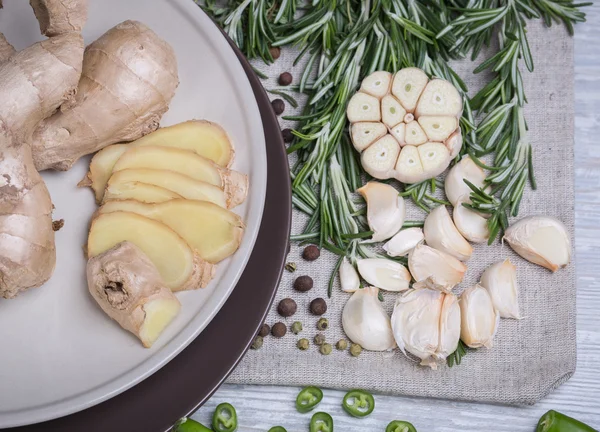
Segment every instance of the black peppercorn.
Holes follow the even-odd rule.
[[[276,115],[279,115],[283,113],[285,109],[285,104],[283,100],[281,99],[276,99],[271,102],[271,104],[273,109]]]
[[[290,298],[286,298],[280,301],[277,309],[279,314],[284,317],[289,317],[295,314],[297,310],[297,306],[296,302],[292,299]]]
[[[302,255],[305,260],[309,261],[313,261],[319,258],[320,254],[320,252],[319,248],[315,245],[308,245],[304,250]]]
[[[287,328],[285,324],[281,322],[276,322],[273,326],[271,330],[272,335],[279,338],[284,337],[287,331]]]
[[[268,324],[264,323],[259,332],[258,335],[262,337],[267,337],[270,332],[270,327]]]
[[[313,300],[312,300],[310,304],[310,311],[315,315],[320,315],[318,316],[325,314],[327,310],[327,305],[324,299],[322,298],[317,298]]]
[[[279,84],[283,86],[287,86],[291,84],[293,80],[293,76],[288,72],[283,72],[279,77],[279,81],[278,79]]]
[[[305,275],[297,278],[294,283],[294,289],[297,291],[302,292],[306,292],[312,289],[313,287],[313,279],[309,276]]]
[[[270,53],[272,58],[275,60],[279,58],[281,53],[281,51],[279,47],[270,47],[269,50]]]
[[[288,128],[282,130],[282,136],[283,140],[285,143],[289,143],[293,141],[294,140],[294,136],[292,132],[292,129]]]

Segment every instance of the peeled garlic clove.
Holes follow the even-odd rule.
[[[413,289],[398,298],[395,304],[391,319],[393,334],[398,346],[403,353],[407,352],[421,359],[421,364],[437,369],[436,356],[440,339],[440,315],[445,294],[436,290],[424,289]]]
[[[390,129],[390,132],[394,138],[398,141],[398,143],[402,146],[406,145],[405,137],[406,129],[406,124],[402,122],[394,126]]]
[[[387,243],[383,245],[383,249],[387,252],[388,255],[394,257],[407,255],[413,248],[424,241],[423,229],[416,227],[402,230],[390,239]]]
[[[467,156],[450,169],[445,179],[445,193],[447,198],[455,208],[458,204],[458,202],[464,195],[468,200],[464,202],[470,203],[470,197],[471,190],[467,184],[464,181],[465,178],[479,188],[483,188],[486,177],[485,172],[479,166],[474,163],[471,158]]]
[[[360,91],[361,91],[377,98],[380,99],[388,93],[392,79],[392,74],[386,71],[377,71],[364,78],[361,84]]]
[[[426,174],[426,176],[423,180],[429,179],[440,175],[448,166],[450,162],[450,155],[446,147],[442,143],[429,142],[418,146],[418,150],[424,174]]]
[[[518,296],[518,291],[516,273],[516,267],[507,258],[506,260],[496,263],[487,268],[482,275],[480,284],[487,289],[490,294],[494,306],[502,318],[508,318],[521,319],[519,311]]]
[[[420,182],[426,175],[423,169],[417,147],[407,145],[402,148],[395,167],[396,178],[401,182],[410,184]]]
[[[403,199],[395,188],[387,184],[376,182],[369,182],[365,185],[356,191],[363,197],[367,203],[367,220],[370,228],[374,233],[371,240],[377,242],[388,239],[398,232],[402,227],[405,217],[405,207]]]
[[[447,116],[460,117],[463,108],[462,99],[456,88],[448,81],[440,79],[434,79],[427,84],[420,97],[415,112],[415,117],[428,116]]]
[[[366,172],[376,179],[386,179],[391,177],[394,173],[394,168],[400,152],[400,147],[397,141],[390,135],[386,135],[368,147],[361,155],[361,163]]]
[[[366,93],[358,92],[348,101],[347,114],[348,119],[351,123],[360,122],[377,122],[381,120],[380,105],[379,99]]]
[[[351,296],[344,307],[342,314],[342,324],[344,332],[352,342],[361,345],[364,349],[372,351],[385,351],[395,348],[396,345],[392,331],[390,320],[381,303],[378,298],[379,289],[372,287],[367,287],[358,290]]]
[[[468,198],[464,196],[459,201],[453,211],[453,218],[455,226],[462,236],[467,240],[474,243],[482,243],[487,241],[489,237],[488,221],[478,213],[462,205]]]
[[[444,361],[447,357],[457,349],[461,332],[461,313],[457,295],[446,293],[444,297],[440,315],[440,323],[439,344],[435,354],[436,358],[440,361]]]
[[[381,104],[382,122],[390,128],[402,121],[405,115],[406,115],[406,111],[395,97],[391,95],[387,95],[382,98]]]
[[[527,260],[531,262],[542,266],[554,272],[561,268],[566,266],[570,261],[571,253],[571,247],[570,238],[566,228],[562,222],[555,218],[543,216],[530,216],[520,220],[509,227],[504,234],[503,240],[506,240],[514,251]]]
[[[454,224],[445,206],[441,205],[430,212],[425,220],[424,227],[424,234],[426,243],[430,246],[434,248],[447,253],[463,261],[468,260],[472,253],[472,247],[462,236]]]
[[[340,266],[339,275],[341,286],[342,291],[347,292],[353,292],[357,291],[360,287],[360,280],[357,272],[352,264],[351,264],[344,258]]]
[[[431,141],[444,141],[458,128],[458,121],[456,117],[446,116],[423,116],[418,119],[418,122],[424,132]]]
[[[359,273],[368,283],[378,288],[388,291],[403,291],[408,289],[411,278],[409,271],[401,264],[387,259],[375,258],[361,259],[357,263]]]
[[[413,278],[418,282],[413,286],[416,288],[426,287],[443,291],[450,292],[452,288],[462,281],[467,268],[464,264],[451,255],[422,244],[418,244],[409,254],[408,265]]]
[[[463,142],[461,130],[459,127],[457,130],[448,137],[444,143],[450,154],[450,158],[453,159],[459,154],[462,147]]]
[[[387,134],[387,128],[382,123],[376,122],[357,122],[350,126],[352,143],[357,151],[361,152],[371,144]]]
[[[408,112],[413,112],[415,108],[423,90],[429,81],[427,75],[420,69],[412,67],[410,68],[405,68],[397,72],[394,76],[391,89],[392,93],[400,102]]]
[[[427,136],[419,124],[416,120],[412,120],[412,121],[406,124],[405,137],[405,142],[409,145],[413,145],[417,146],[425,143],[428,141]]]
[[[491,348],[493,345],[493,341],[499,322],[500,315],[495,309],[490,295],[488,291],[480,285],[476,285],[466,289],[461,295],[459,302],[461,314],[461,340],[468,346],[472,348],[477,348],[484,347]]]

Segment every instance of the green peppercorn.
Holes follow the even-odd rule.
[[[320,318],[317,323],[317,329],[323,331],[328,329],[329,325],[328,319],[326,318]]]
[[[305,338],[301,338],[297,343],[297,347],[301,350],[307,350],[309,346],[309,340]]]
[[[353,357],[357,357],[361,354],[362,350],[362,347],[358,344],[354,344],[353,342],[350,347],[350,353]]]
[[[320,347],[320,353],[324,355],[328,355],[331,354],[332,350],[332,346],[331,345],[327,343],[323,343]]]
[[[296,321],[291,325],[291,329],[292,333],[297,334],[299,334],[303,329],[302,323],[298,321]]]
[[[326,342],[324,341],[326,340],[324,335],[320,333],[318,333],[314,338],[314,343],[319,346]]]
[[[297,267],[296,263],[292,262],[288,262],[287,264],[286,262],[285,269],[288,271],[292,273],[296,271]]]
[[[263,347],[263,337],[261,336],[256,336],[251,346],[252,349],[257,350]]]
[[[346,350],[348,346],[348,342],[344,339],[340,339],[336,344],[336,348],[341,351]]]

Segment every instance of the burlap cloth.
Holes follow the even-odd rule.
[[[333,344],[344,336],[341,326],[341,311],[350,294],[342,293],[336,279],[332,299],[326,298],[327,284],[336,258],[325,251],[316,262],[306,262],[301,257],[301,250],[293,245],[287,261],[297,262],[298,268],[295,273],[285,272],[267,321],[270,325],[280,320],[289,325],[295,321],[301,321],[305,329],[297,336],[289,332],[281,339],[266,336],[262,350],[250,350],[229,379],[230,383],[311,386],[341,389],[360,388],[379,393],[511,404],[533,404],[573,375],[576,365],[576,296],[574,263],[554,274],[519,257],[507,246],[496,243],[492,246],[476,245],[465,280],[455,291],[459,292],[477,281],[486,266],[508,257],[517,265],[521,309],[524,320],[501,320],[493,349],[481,349],[467,354],[461,365],[435,371],[419,366],[399,352],[364,352],[357,359],[334,349],[330,356],[321,355],[312,340],[317,331],[316,326],[317,318],[309,313],[308,305],[313,298],[322,297],[327,299],[330,328],[324,332],[328,342]],[[538,191],[526,190],[519,215],[552,215],[564,221],[572,236],[574,219],[573,166],[573,43],[562,27],[544,28],[538,21],[528,24],[528,35],[536,70],[530,74],[522,68],[528,104],[526,114],[534,151],[534,162]],[[301,70],[291,67],[296,52],[284,49],[281,56],[271,67],[255,61],[253,65],[271,78],[263,83],[268,90],[277,87],[276,79],[282,71],[291,71],[297,83]],[[487,77],[472,75],[473,65],[464,61],[453,65],[474,93]],[[276,311],[277,302],[286,297],[294,298],[298,304],[298,312],[291,318],[281,318]],[[307,293],[295,292],[292,287],[295,278],[306,273],[315,280],[315,287]],[[300,212],[294,210],[293,233],[300,233],[307,219]],[[408,201],[407,220],[423,219],[424,213]],[[384,292],[386,308],[390,314],[397,294]],[[305,337],[311,340],[311,346],[307,351],[300,351],[296,346],[297,340]],[[286,114],[299,113],[286,104]],[[294,126],[281,120],[282,127]]]

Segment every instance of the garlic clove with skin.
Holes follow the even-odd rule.
[[[387,243],[383,245],[383,248],[390,257],[404,256],[406,255],[419,244],[424,241],[424,237],[423,230],[418,227],[403,229],[390,239]]]
[[[440,318],[439,343],[435,355],[438,361],[445,361],[447,357],[457,349],[461,332],[461,313],[458,299],[456,295],[450,293],[446,293],[441,307]]]
[[[339,273],[339,277],[342,291],[347,292],[353,292],[357,291],[360,287],[360,279],[358,274],[356,270],[353,265],[348,262],[346,258],[344,258],[340,266]]]
[[[463,142],[461,130],[459,127],[455,132],[450,135],[445,141],[444,144],[449,152],[450,156],[450,159],[454,159],[460,152]]]
[[[457,229],[448,212],[444,205],[440,205],[431,211],[425,220],[423,229],[426,243],[430,246],[434,248],[447,253],[463,261],[467,260],[471,257],[472,251],[472,247],[464,238]]]
[[[554,272],[561,268],[566,266],[570,261],[571,255],[571,242],[566,228],[562,222],[555,218],[543,216],[530,216],[520,220],[509,227],[505,232],[503,239],[508,242],[512,249],[525,259],[531,262],[542,266]]]
[[[522,319],[519,312],[518,294],[518,290],[516,274],[516,267],[507,258],[506,260],[493,264],[484,271],[481,278],[480,284],[487,289],[490,294],[494,306],[502,318]]]
[[[358,290],[352,295],[345,305],[342,314],[342,326],[345,333],[352,342],[361,345],[364,349],[372,351],[384,351],[392,349],[396,347],[396,343],[392,331],[390,319],[384,309],[378,298],[379,289],[371,286]]]
[[[411,278],[409,271],[401,264],[387,259],[377,258],[369,258],[358,260],[357,265],[359,274],[370,284],[378,288],[388,291],[404,291],[408,289]]]
[[[445,193],[448,200],[456,208],[460,199],[467,199],[462,202],[470,203],[470,196],[471,190],[464,180],[465,178],[479,188],[483,188],[486,177],[485,173],[468,155],[450,169],[445,179]]]
[[[489,238],[488,220],[476,212],[462,205],[469,197],[462,196],[453,211],[453,218],[455,226],[462,236],[467,240],[474,243],[481,243],[486,242]]]
[[[374,233],[372,237],[372,241],[377,242],[385,240],[393,236],[401,229],[405,219],[405,207],[404,200],[395,188],[384,183],[371,181],[356,191],[365,199],[367,206],[367,220],[370,228]]]
[[[493,346],[493,339],[497,330],[500,316],[494,307],[490,294],[485,288],[478,284],[468,288],[461,294],[459,302],[461,314],[461,340],[468,346],[472,348],[479,348],[483,347],[490,348]]]
[[[451,255],[422,244],[418,244],[409,254],[408,261],[409,270],[413,277],[417,282],[412,286],[419,288],[425,287],[440,290],[446,292],[451,292],[452,288],[462,281],[467,268],[463,263]]]

